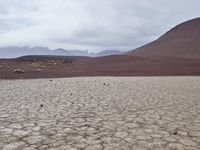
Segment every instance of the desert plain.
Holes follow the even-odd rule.
[[[181,77],[177,76],[175,77],[81,77],[49,79],[11,80],[0,80],[0,150],[91,150],[200,150],[200,77]]]

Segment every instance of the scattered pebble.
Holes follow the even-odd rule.
[[[174,135],[178,135],[176,134],[179,132],[175,131],[173,133]]]

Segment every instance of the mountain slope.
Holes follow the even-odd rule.
[[[178,25],[166,33],[158,39],[150,43],[127,53],[129,55],[133,55],[142,57],[155,58],[171,57],[178,58],[187,58],[189,59],[200,58],[200,18],[195,18],[197,19],[190,20],[181,24]]]

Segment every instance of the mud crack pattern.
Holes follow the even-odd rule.
[[[200,150],[200,77],[94,77],[90,78],[84,77],[82,78],[52,79],[26,80],[0,80],[0,150],[90,150]]]

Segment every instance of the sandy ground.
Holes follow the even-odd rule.
[[[0,80],[0,150],[32,150],[36,149],[43,150],[134,150],[186,150],[200,150],[200,77],[91,77],[83,78],[49,79],[25,80]]]

